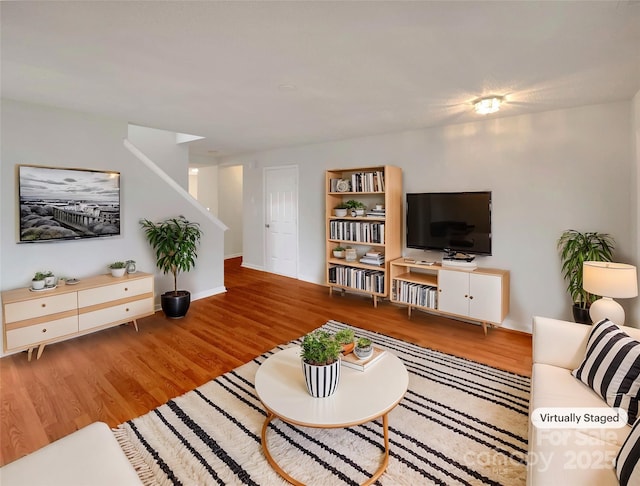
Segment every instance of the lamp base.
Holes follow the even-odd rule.
[[[604,297],[594,302],[590,307],[589,314],[594,324],[606,318],[612,322],[620,326],[624,326],[625,314],[623,307],[614,300],[608,297]]]

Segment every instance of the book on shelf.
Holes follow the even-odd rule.
[[[372,265],[382,265],[384,262],[384,256],[375,257],[371,257],[365,256],[359,259],[360,263],[362,263]]]
[[[380,257],[380,256],[384,257],[383,253],[380,251],[370,250],[365,253],[366,258],[367,257]]]
[[[361,371],[364,371],[376,362],[380,360],[384,356],[386,352],[385,350],[376,346],[373,346],[373,351],[372,355],[368,358],[363,359],[359,359],[353,352],[342,356],[341,360],[341,364],[344,366]]]

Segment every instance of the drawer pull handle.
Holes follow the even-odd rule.
[[[44,327],[42,330],[43,333],[46,333],[47,331],[46,327],[45,329]]]
[[[125,311],[128,312],[129,312],[129,308],[126,308]]]
[[[127,289],[125,286],[124,291],[128,291],[128,287]]]
[[[472,299],[475,297],[471,296],[468,298]]]
[[[46,306],[46,303],[42,303],[41,306],[43,308],[47,307]]]

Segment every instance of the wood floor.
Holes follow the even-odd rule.
[[[227,260],[225,267],[226,293],[193,302],[187,318],[169,321],[161,312],[139,321],[139,333],[127,325],[46,347],[41,360],[28,362],[25,352],[0,359],[0,466],[10,462],[97,420],[105,422],[112,427],[146,412],[244,363],[279,344],[301,336],[332,319],[375,331],[528,376],[531,369],[531,338],[528,334],[499,329],[491,330],[485,337],[481,327],[416,312],[408,320],[406,310],[384,301],[374,310],[370,298],[352,293],[330,295],[325,287],[240,267],[240,258]]]

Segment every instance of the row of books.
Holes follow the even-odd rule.
[[[334,220],[330,222],[330,239],[368,243],[373,243],[384,244],[384,223],[380,222],[370,222]]]
[[[353,173],[351,176],[351,188],[353,192],[384,192],[385,188],[384,179],[384,171],[377,171],[373,172],[367,172]]]
[[[431,286],[403,281],[394,280],[394,287],[392,290],[396,300],[402,302],[418,306],[436,309],[437,307],[437,289]]]
[[[369,270],[349,267],[338,265],[329,267],[329,282],[338,285],[371,292],[384,293],[384,272],[376,270]]]

